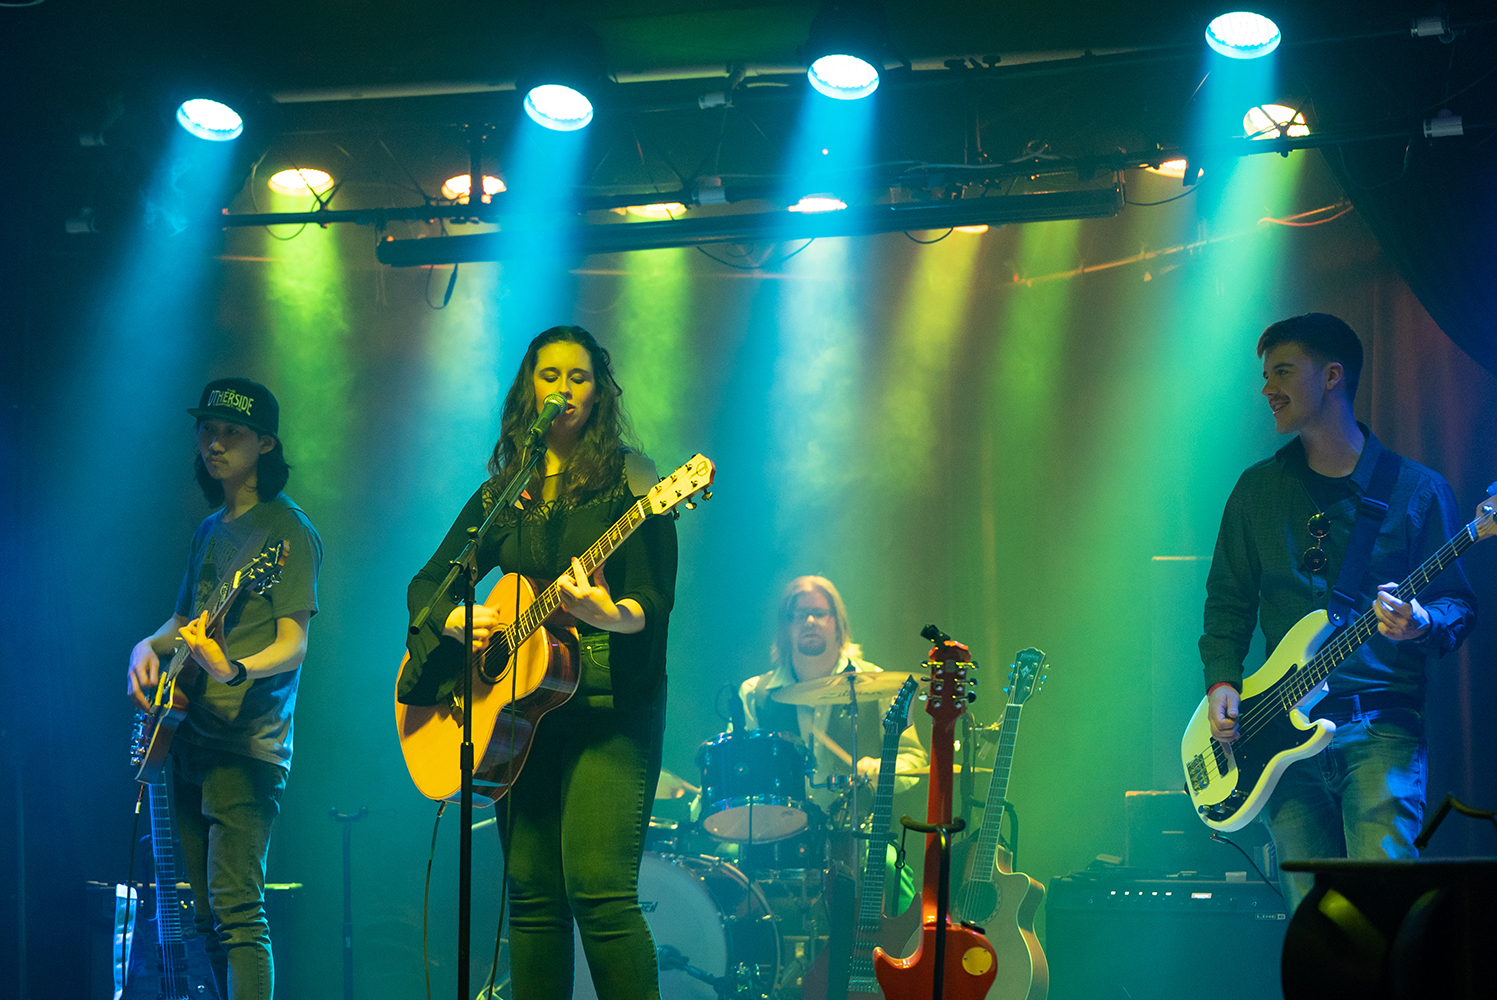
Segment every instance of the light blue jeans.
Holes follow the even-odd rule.
[[[1421,716],[1411,709],[1399,708],[1357,713],[1347,720],[1335,719],[1339,724],[1330,744],[1320,755],[1296,762],[1285,771],[1264,813],[1280,861],[1337,858],[1365,860],[1412,858],[1419,854],[1413,844],[1422,826],[1428,770],[1427,749]],[[1290,914],[1313,888],[1313,874],[1280,872],[1280,885]]]

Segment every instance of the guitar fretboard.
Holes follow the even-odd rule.
[[[1306,695],[1325,681],[1334,670],[1377,632],[1379,622],[1374,611],[1370,609],[1320,649],[1308,662],[1279,681],[1274,691],[1284,711],[1288,711]],[[1473,521],[1435,553],[1402,582],[1394,592],[1399,599],[1406,602],[1415,597],[1478,540],[1477,522]]]
[[[853,992],[873,992],[877,989],[872,955],[882,923],[883,898],[885,891],[887,858],[899,740],[905,721],[902,716],[892,723],[886,722],[881,757],[880,776],[871,816],[870,834],[859,908],[856,934],[849,965],[849,990]]]
[[[997,849],[1000,839],[1000,831],[1005,809],[1005,802],[1022,705],[1010,702],[1005,708],[984,811],[982,827],[974,860],[973,881],[992,882]]]
[[[188,992],[187,959],[181,919],[182,910],[177,891],[177,876],[175,868],[173,831],[167,787],[165,783],[150,783],[148,789],[155,881],[156,921],[164,997],[173,998],[186,997]]]
[[[506,658],[539,628],[542,624],[561,604],[558,584],[553,581],[516,620],[503,634],[504,644],[491,644],[479,658],[486,665],[488,653],[496,649]],[[650,510],[648,498],[641,498],[600,538],[578,558],[585,573],[590,576],[645,520]]]

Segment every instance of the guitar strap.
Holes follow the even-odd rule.
[[[1327,608],[1329,620],[1338,629],[1350,622],[1362,579],[1366,573],[1375,539],[1387,514],[1391,495],[1401,464],[1399,457],[1384,447],[1374,468],[1367,489],[1357,507],[1357,518]]]

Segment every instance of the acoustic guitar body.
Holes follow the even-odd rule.
[[[472,680],[472,736],[475,749],[474,802],[481,808],[501,799],[523,767],[541,717],[568,701],[578,684],[577,637],[569,616],[559,610],[522,642],[512,656],[505,647],[502,634],[496,634],[490,646],[475,661]],[[457,801],[461,792],[462,715],[456,694],[450,702],[433,706],[414,706],[395,701],[395,715],[402,750],[409,773],[423,796],[437,800]],[[500,613],[506,621],[530,607],[539,588],[533,579],[508,573],[500,579],[482,603]],[[402,673],[410,659],[408,652],[401,661]]]

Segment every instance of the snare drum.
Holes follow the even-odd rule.
[[[702,773],[702,827],[718,840],[757,844],[778,841],[798,834],[807,827],[806,775],[810,762],[804,750],[787,736],[765,730],[754,730],[738,733],[726,733],[702,745],[696,759]]]
[[[660,957],[660,991],[662,1000],[719,1000],[719,990],[681,968],[683,964],[730,983],[729,996],[768,996],[776,982],[780,965],[780,942],[777,928],[763,892],[730,863],[706,857],[674,857],[648,852],[643,855],[639,876],[639,901]],[[597,996],[584,956],[580,935],[574,929],[576,970],[574,1000],[596,1000]]]

